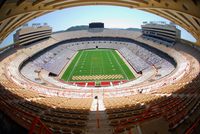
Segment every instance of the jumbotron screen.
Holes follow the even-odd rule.
[[[89,24],[89,28],[104,28],[104,23],[98,22],[94,22]]]

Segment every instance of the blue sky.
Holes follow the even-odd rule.
[[[164,21],[169,22],[169,21],[163,18],[153,14],[139,10],[122,7],[114,6],[80,6],[82,7],[78,7],[68,8],[63,10],[59,10],[42,16],[35,19],[29,22],[28,21],[29,26],[33,23],[45,23],[45,22],[52,27],[54,32],[55,31],[65,30],[68,28],[72,26],[79,25],[87,25],[91,22],[101,22],[105,23],[105,27],[108,28],[140,28],[141,25],[143,21]],[[181,37],[185,39],[190,41],[195,42],[195,40],[187,31],[180,27],[178,27],[181,31]],[[12,37],[14,32],[8,36],[6,40],[4,40],[1,46],[2,47],[8,44],[12,43]]]

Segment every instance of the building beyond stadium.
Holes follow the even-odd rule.
[[[22,28],[16,31],[16,33],[14,35],[14,41],[16,45],[27,45],[31,43],[36,42],[43,39],[48,38],[49,38],[52,32],[52,28],[46,25],[42,26],[40,25],[36,25],[34,26],[25,26]]]

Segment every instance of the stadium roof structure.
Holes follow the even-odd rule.
[[[2,0],[0,3],[0,42],[8,36],[13,30],[27,22],[37,17],[50,12],[61,9],[71,7],[86,5],[114,5],[121,6],[138,9],[152,13],[163,17],[184,28],[192,34],[197,40],[196,45],[200,45],[200,1],[198,0],[125,0],[75,0],[71,1],[61,0],[8,0]]]

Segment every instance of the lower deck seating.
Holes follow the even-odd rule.
[[[30,118],[22,115],[25,113],[27,113],[36,117],[39,117],[42,122],[54,133],[80,134],[85,133],[86,129],[86,124],[88,120],[89,111],[91,106],[92,100],[93,99],[80,99],[70,98],[52,97],[48,97],[41,95],[40,96],[37,92],[19,88],[19,87],[12,83],[10,83],[10,87],[7,85],[8,89],[5,89],[4,86],[0,86],[0,97],[1,103],[6,102],[3,104],[8,104],[8,108],[14,110],[16,109],[18,112],[13,113],[17,115],[12,114],[13,118],[18,119],[15,121],[21,124],[27,124],[22,126],[27,127],[25,128],[29,129],[34,119],[35,118]],[[5,106],[4,106],[0,109],[4,108],[5,111]],[[5,83],[4,84],[9,84],[9,82]]]
[[[185,127],[182,127],[181,133],[194,122],[191,117],[195,115],[195,119],[199,116],[200,102],[200,95],[199,97],[200,89],[200,76],[195,76],[187,75],[178,82],[167,87],[163,87],[155,92],[147,94],[140,94],[129,96],[120,97],[112,98],[104,98],[104,101],[110,125],[116,128],[120,125],[125,129],[130,129],[131,125],[135,123],[139,124],[144,121],[159,117],[164,117],[169,124],[169,131],[181,132],[176,130],[185,123]],[[46,126],[51,129],[53,133],[57,133],[80,134],[86,132],[86,125],[88,121],[89,110],[91,106],[92,99],[81,99],[43,96],[35,91],[20,88],[12,82],[5,78],[0,78],[0,109],[5,111],[14,120],[25,127],[29,129],[33,119],[32,117],[23,115],[27,112],[30,115],[38,116],[44,122]],[[192,72],[190,69],[190,75]],[[188,81],[191,79],[190,83]],[[194,79],[192,78],[197,77]]]
[[[200,108],[200,96],[192,95],[191,96],[181,94],[174,96],[156,96],[152,95],[148,94],[150,95],[139,95],[124,97],[108,98],[104,99],[107,115],[108,113],[109,124],[117,130],[120,126],[121,130],[119,131],[124,131],[128,129],[130,129],[133,124],[139,124],[147,120],[160,117],[164,117],[167,122],[168,122],[170,131],[176,131],[181,124],[191,116],[194,112],[198,113],[199,112],[195,111],[199,106]],[[184,130],[178,130],[180,131],[178,132],[182,131]],[[148,100],[149,101],[144,101],[144,100]],[[192,89],[191,92],[193,92]]]
[[[124,47],[122,48],[121,48],[118,50],[121,54],[129,63],[136,71],[137,72],[143,71],[143,70],[148,68],[149,66],[142,58],[138,56],[130,50],[128,48]]]

